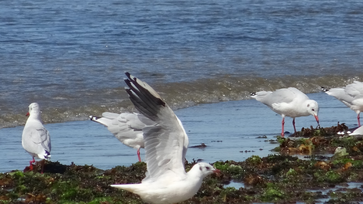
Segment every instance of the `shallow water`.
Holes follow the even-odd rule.
[[[309,190],[309,192],[321,192],[323,196],[324,195],[327,195],[327,198],[325,198],[317,199],[316,202],[319,202],[324,203],[334,198],[328,193],[333,193],[338,191],[341,192],[346,192],[346,189],[352,189],[357,188],[362,190],[362,187],[363,183],[357,182],[347,182],[349,183],[338,185],[335,186],[335,187],[323,189],[313,190]]]
[[[1,46],[0,53],[0,128],[24,125],[23,117],[30,103],[38,102],[44,111],[44,122],[51,123],[78,120],[85,120],[89,114],[99,114],[104,111],[118,111],[122,108],[129,108],[130,104],[123,89],[124,70],[153,85],[174,108],[183,108],[204,103],[247,99],[250,92],[261,90],[272,90],[293,85],[307,93],[318,92],[321,86],[343,86],[355,79],[362,80],[363,32],[361,28],[363,21],[363,2],[330,0],[274,1],[227,0],[223,1],[209,0],[194,1],[190,0],[172,1],[165,0],[145,1],[115,1],[77,0],[73,1],[59,0],[55,2],[50,0],[38,1],[15,0],[0,2],[0,42]]]
[[[207,162],[223,161],[228,160],[243,161],[254,154],[262,157],[276,153],[269,151],[278,145],[266,140],[275,140],[281,131],[281,117],[273,112],[266,106],[254,100],[242,100],[208,104],[203,104],[175,111],[182,122],[189,137],[191,146],[204,143],[208,146],[202,149],[196,148],[189,148],[186,157],[188,161],[201,159]],[[108,169],[118,165],[128,165],[137,162],[136,150],[128,147],[119,142],[104,126],[87,120],[60,123],[44,124],[51,134],[52,148],[52,161],[57,161],[68,165],[72,162],[79,165],[87,164],[103,169]],[[23,126],[0,129],[0,134],[5,138],[0,141],[0,154],[4,155],[0,159],[0,172],[5,172],[16,169],[22,170],[27,165],[31,158],[21,146],[21,137]],[[323,93],[308,94],[310,98],[319,102],[320,106],[319,118],[321,127],[329,127],[337,124],[337,122],[345,123],[350,127],[356,126],[356,114],[339,101]],[[303,127],[317,126],[316,120],[311,116],[296,118],[296,126],[299,131]],[[292,132],[293,130],[290,118],[286,118],[285,130]],[[144,160],[144,152],[142,148],[141,156]],[[266,139],[257,137],[266,135]]]

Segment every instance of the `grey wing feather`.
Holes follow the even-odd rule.
[[[124,81],[130,87],[126,89],[132,102],[135,106],[143,115],[157,123],[153,126],[144,128],[143,130],[144,134],[146,157],[148,175],[143,181],[157,178],[163,174],[172,172],[176,173],[175,175],[185,175],[184,160],[188,143],[188,138],[179,120],[170,108],[151,87],[144,82],[132,76],[128,73],[125,74],[129,78]]]
[[[51,149],[51,144],[49,132],[43,127],[44,128],[34,129],[30,132],[30,137],[32,142],[36,145],[35,147],[37,150],[33,153],[40,154],[41,154],[43,149],[49,153],[50,153]],[[39,147],[41,146],[42,148]]]
[[[294,95],[290,93],[291,92],[287,89],[279,89],[273,92],[268,92],[264,91],[258,92],[256,94],[256,100],[257,100],[272,108],[272,104],[286,102],[284,103],[288,103],[290,102],[294,99]],[[291,94],[286,94],[289,93]]]
[[[102,124],[106,126],[111,133],[120,141],[126,145],[130,147],[135,148],[144,147],[144,142],[142,136],[142,129],[149,125],[155,124],[156,123],[142,115],[137,113],[127,113],[129,112],[119,114],[115,113],[105,112],[101,115],[104,117],[100,118],[91,116],[91,120]]]
[[[346,93],[355,98],[357,97],[361,97],[363,94],[363,83],[358,81],[354,81],[352,84],[348,84],[345,88]]]
[[[44,127],[44,135],[43,133],[41,137],[43,138],[42,141],[43,139],[42,144],[43,147],[49,154],[51,150],[51,142],[50,138],[49,131],[47,131]]]
[[[353,102],[354,98],[346,92],[344,88],[332,88],[325,92],[327,93],[327,94],[332,96],[344,103],[346,106],[350,107],[352,104],[352,100]]]

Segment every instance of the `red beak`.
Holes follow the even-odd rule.
[[[318,123],[319,123],[319,119],[317,115],[314,116],[317,122]]]
[[[28,116],[30,115],[29,112],[25,115]]]
[[[219,169],[215,169],[213,172],[218,176],[222,175],[221,174],[221,171]]]

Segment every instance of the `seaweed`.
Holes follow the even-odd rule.
[[[222,172],[211,175],[204,180],[201,188],[195,196],[181,203],[250,203],[257,202],[290,203],[296,202],[315,203],[324,198],[327,203],[340,203],[359,202],[363,200],[362,185],[354,188],[341,188],[351,182],[363,182],[363,153],[362,138],[329,134],[345,127],[341,125],[338,127],[313,129],[309,128],[298,134],[305,137],[293,137],[285,138],[277,137],[279,152],[263,157],[256,155],[252,156],[244,161],[216,161],[213,165]],[[145,162],[138,162],[130,166],[117,166],[111,169],[103,170],[87,165],[64,165],[57,162],[45,161],[44,174],[40,173],[40,162],[35,163],[33,172],[27,168],[22,171],[15,170],[7,173],[0,173],[0,203],[8,204],[31,203],[90,203],[95,204],[128,203],[144,203],[138,196],[129,192],[110,187],[111,184],[120,183],[139,183],[145,177],[146,167]],[[225,186],[233,182],[237,182],[245,185],[238,188]],[[187,162],[185,164],[188,171],[197,161]],[[330,154],[334,156],[317,157],[316,154]],[[307,156],[303,159],[295,156],[296,154]]]

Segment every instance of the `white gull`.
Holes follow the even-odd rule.
[[[356,129],[352,132],[350,133],[351,132],[347,132],[348,134],[353,136],[354,135],[363,135],[363,126],[360,127]]]
[[[138,184],[115,184],[110,186],[129,191],[139,195],[145,202],[162,204],[165,203],[177,203],[188,199],[195,195],[201,186],[203,178],[217,171],[214,167],[207,163],[202,162],[195,164],[188,173],[185,172],[184,161],[188,143],[188,138],[184,129],[180,121],[171,109],[161,98],[158,93],[146,83],[134,77],[126,72],[127,79],[125,81],[128,86],[127,91],[131,100],[139,112],[156,123],[154,126],[143,128],[145,146],[147,170],[146,177]]]
[[[42,164],[42,172],[43,174],[44,159],[48,159],[52,156],[50,155],[51,147],[51,142],[49,132],[46,130],[41,121],[40,110],[38,103],[31,103],[29,106],[29,111],[27,115],[29,115],[22,134],[22,145],[25,150],[31,155],[33,159],[30,162],[29,170],[34,170],[32,165],[35,161],[35,157],[40,158],[38,159],[43,159]]]
[[[360,127],[360,114],[363,110],[363,83],[358,81],[354,81],[353,83],[349,84],[345,87],[341,88],[333,88],[327,89],[323,87],[322,88],[322,89],[325,93],[334,97],[339,100],[352,110],[356,112],[357,115],[358,127]]]
[[[256,100],[261,102],[266,105],[274,111],[282,116],[282,129],[281,136],[284,137],[284,125],[285,121],[284,120],[286,116],[293,118],[293,123],[294,131],[296,134],[295,118],[303,116],[313,115],[318,123],[319,124],[318,112],[319,110],[318,104],[316,101],[308,99],[308,96],[299,90],[293,87],[279,89],[273,92],[269,91],[262,91],[251,94],[251,97],[256,99]]]
[[[104,112],[101,117],[89,116],[92,121],[99,123],[107,127],[107,128],[119,141],[128,146],[137,149],[137,153],[139,161],[141,162],[140,152],[140,148],[144,148],[144,142],[142,129],[146,127],[151,125],[155,125],[155,122],[138,113],[131,113],[127,112],[119,114],[116,113]]]

